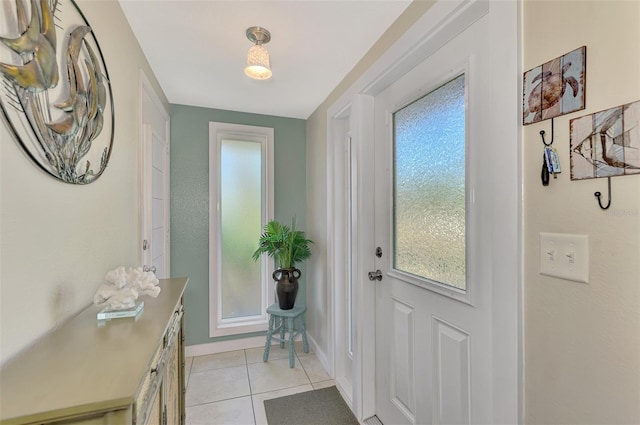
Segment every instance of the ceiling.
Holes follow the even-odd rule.
[[[257,1],[179,0],[118,0],[152,68],[170,103],[305,119],[309,117],[411,2],[411,0],[261,0]],[[250,26],[262,26],[271,33],[271,41],[263,46],[269,51],[273,76],[268,80],[252,80],[243,73],[248,49],[253,45],[244,34]]]

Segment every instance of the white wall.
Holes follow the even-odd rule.
[[[550,120],[523,127],[525,228],[525,423],[549,424],[572,423],[589,424],[640,423],[640,175],[612,178],[612,206],[606,212],[600,209],[594,196],[595,191],[606,193],[607,179],[571,181],[569,177],[569,120],[640,99],[640,1],[540,1],[526,0],[523,5],[524,71],[586,44],[586,109],[555,119],[555,145],[560,153],[563,173],[547,187],[540,185],[541,145],[539,130],[550,132]],[[589,235],[590,261],[590,280],[589,285],[543,276],[538,273],[538,236],[540,232],[575,233]]]
[[[2,122],[0,126],[0,223],[1,237],[0,262],[0,363],[4,363],[39,337],[90,303],[106,271],[120,265],[137,266],[138,198],[138,71],[143,68],[161,94],[159,88],[116,0],[79,0],[78,4],[92,27],[102,50],[111,80],[115,111],[115,139],[110,161],[104,174],[94,183],[84,186],[66,184],[45,175],[22,153]]]

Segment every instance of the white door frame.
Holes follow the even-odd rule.
[[[344,324],[335,319],[339,314],[338,286],[342,281],[333,270],[345,260],[337,247],[344,242],[334,229],[343,228],[340,200],[346,198],[340,182],[335,181],[333,170],[343,161],[335,129],[345,117],[349,117],[353,142],[361,156],[360,165],[370,163],[367,156],[373,151],[367,147],[373,139],[372,121],[373,97],[422,61],[480,17],[490,12],[492,55],[491,60],[502,65],[504,72],[493,75],[491,81],[492,102],[498,112],[488,124],[491,139],[507,158],[514,159],[497,169],[487,169],[494,187],[493,204],[501,207],[493,217],[492,227],[504,230],[491,241],[492,261],[490,267],[493,278],[492,347],[493,358],[492,415],[495,423],[520,423],[522,418],[522,251],[521,161],[520,157],[521,129],[519,117],[521,113],[520,8],[520,1],[508,2],[497,0],[449,0],[436,3],[388,50],[328,109],[327,148],[327,250],[329,273],[329,317],[330,341],[335,341],[344,330]],[[362,278],[354,282],[354,309],[355,331],[353,393],[347,396],[357,417],[362,420],[375,415],[375,286],[366,280],[366,272],[373,269],[373,252],[370,258],[360,258],[355,266]],[[359,250],[373,248],[373,235],[359,231],[359,237],[354,243]],[[357,208],[373,208],[373,200],[359,198]],[[336,356],[336,344],[332,343],[329,349],[332,371]]]
[[[332,362],[329,368],[336,381],[336,385],[359,418],[367,412],[372,412],[374,407],[370,402],[375,401],[375,376],[364,372],[375,369],[375,357],[363,355],[375,349],[375,328],[366,328],[357,324],[375,322],[375,291],[369,291],[373,286],[362,278],[374,267],[373,254],[367,258],[353,257],[352,269],[353,283],[353,319],[356,326],[353,333],[352,379],[345,379],[339,374],[347,369],[343,363],[345,354],[336,352],[346,345],[338,343],[338,338],[345,342],[348,321],[342,287],[350,277],[346,262],[349,256],[345,237],[349,229],[349,198],[345,188],[351,183],[344,170],[348,161],[345,145],[345,134],[350,134],[354,162],[352,171],[357,179],[353,189],[357,211],[373,208],[373,199],[366,198],[359,188],[364,186],[363,180],[373,179],[373,150],[367,148],[367,141],[373,140],[373,122],[364,118],[373,114],[373,96],[356,95],[346,106],[330,118],[330,141],[328,147],[332,152],[328,154],[331,164],[328,189],[329,220],[328,227],[328,271],[330,284],[329,317],[333,320],[329,323],[331,347],[329,351]],[[352,223],[352,247],[358,252],[373,246],[374,236],[369,230],[373,224],[368,216],[356,215]]]
[[[151,184],[148,180],[149,176],[145,177],[145,172],[147,161],[151,160],[152,151],[148,151],[151,147],[145,147],[146,141],[145,127],[150,125],[145,120],[144,99],[145,93],[152,102],[154,106],[161,114],[164,121],[164,134],[168,149],[170,145],[170,116],[159,97],[149,79],[141,68],[139,74],[138,107],[138,125],[139,129],[138,158],[138,199],[139,221],[138,241],[139,245],[138,254],[138,263],[141,265],[145,263],[144,253],[142,247],[143,240],[146,238],[145,229],[146,223],[149,217],[145,217],[145,194],[151,191]],[[166,275],[170,277],[170,169],[169,151],[167,154],[167,181],[165,185],[164,228],[166,231],[164,254],[164,271]]]
[[[332,244],[333,256],[345,259],[345,261],[336,262],[328,269],[332,281],[341,281],[345,284],[336,288],[333,295],[335,306],[335,323],[341,323],[349,325],[348,310],[345,306],[349,300],[345,295],[350,279],[350,271],[348,265],[349,252],[348,241],[343,235],[348,235],[349,229],[349,219],[335,220],[333,227],[331,240],[337,242]],[[334,211],[342,217],[346,217],[349,212],[349,193],[341,189],[348,186],[349,155],[347,143],[351,136],[348,123],[348,115],[336,117],[336,124],[333,129],[334,133],[332,139],[339,142],[334,145],[335,149],[342,151],[333,155],[335,159],[343,162],[336,163],[332,173],[333,181],[336,186],[332,191],[339,195],[345,195],[334,199]],[[351,369],[347,363],[346,357],[348,349],[347,340],[349,332],[335,333],[334,345],[333,374],[336,384],[344,396],[348,404],[352,405],[352,377],[347,375]]]

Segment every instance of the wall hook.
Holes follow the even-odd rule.
[[[541,130],[539,133],[542,139],[542,143],[547,147],[552,145],[554,140],[554,129],[553,118],[551,118],[551,141],[547,143],[545,140],[545,134],[546,134],[544,130]]]
[[[601,202],[601,192],[599,191],[595,192],[594,195],[597,199],[599,205],[601,209],[606,210],[610,207],[611,203],[611,176],[607,177],[608,181],[608,202],[606,206],[603,206]]]

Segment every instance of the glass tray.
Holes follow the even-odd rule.
[[[126,318],[130,317],[137,318],[141,315],[144,309],[144,300],[135,305],[137,306],[124,310],[109,310],[109,307],[106,307],[97,313],[97,320],[108,320],[118,318]]]

